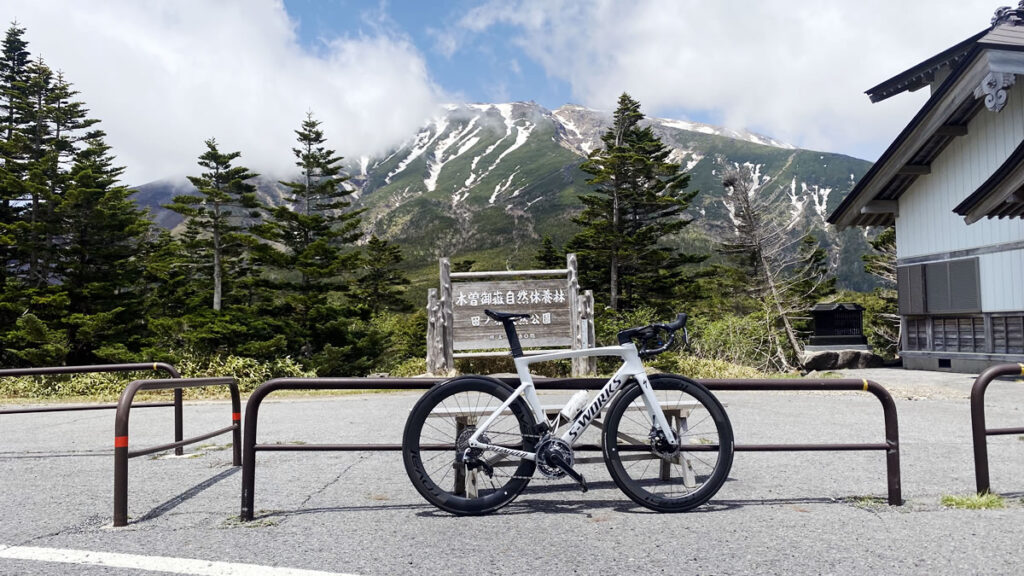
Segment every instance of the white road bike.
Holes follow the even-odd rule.
[[[574,446],[591,423],[603,419],[601,450],[606,467],[618,487],[636,503],[659,512],[685,512],[706,503],[724,484],[732,464],[734,444],[732,428],[721,402],[701,384],[680,375],[646,374],[642,359],[668,350],[680,329],[686,339],[686,314],[681,314],[671,323],[644,326],[618,332],[619,345],[592,349],[524,355],[514,326],[524,321],[531,315],[485,311],[488,316],[503,325],[521,384],[516,388],[492,377],[473,375],[457,377],[432,387],[412,408],[403,435],[403,459],[410,480],[423,497],[438,508],[457,515],[479,515],[493,512],[514,500],[524,490],[537,469],[547,478],[572,478],[585,493],[587,482],[575,468]],[[621,356],[623,365],[589,402],[581,391],[550,419],[538,396],[528,367],[536,362],[594,356]],[[606,415],[600,418],[603,407],[615,398]]]

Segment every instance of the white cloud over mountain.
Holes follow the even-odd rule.
[[[696,0],[656,1],[491,0],[467,12],[437,43],[453,54],[473,38],[498,26],[514,28],[520,49],[542,65],[548,75],[568,82],[577,103],[610,110],[624,90],[640,101],[648,115],[682,110],[706,114],[733,128],[747,128],[805,147],[858,155],[873,160],[923,103],[927,91],[872,105],[863,91],[985,28],[996,6],[990,0],[859,0],[851,3],[828,0],[775,0],[740,2]]]
[[[416,131],[442,99],[418,50],[402,35],[377,28],[371,34],[327,40],[314,54],[300,46],[293,22],[279,2],[242,0],[141,2],[133,0],[76,1],[0,0],[0,11],[26,28],[31,53],[64,72],[105,131],[131,185],[157,178],[199,173],[194,159],[205,150],[203,140],[216,136],[222,151],[242,151],[241,163],[265,171],[286,171],[295,166],[291,152],[296,130],[309,109],[322,121],[330,147],[347,156],[383,151]]]

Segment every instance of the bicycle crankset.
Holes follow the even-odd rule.
[[[537,448],[536,459],[537,467],[543,475],[552,478],[560,478],[568,475],[580,485],[581,491],[586,492],[588,488],[584,477],[572,468],[574,461],[574,455],[571,445],[559,438],[548,437],[542,440]]]

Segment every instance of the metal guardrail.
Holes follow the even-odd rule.
[[[977,377],[971,391],[970,401],[971,405],[972,429],[977,493],[982,494],[990,492],[989,462],[987,447],[987,436],[1020,434],[1024,434],[1024,427],[993,429],[987,429],[984,402],[985,393],[992,381],[1001,376],[1024,376],[1024,364],[1001,364],[989,368]]]
[[[278,390],[365,390],[370,389],[423,390],[447,379],[438,378],[280,378],[265,382],[254,391],[247,401],[244,426],[241,507],[240,518],[244,521],[252,520],[254,515],[256,451],[401,451],[401,444],[304,444],[300,445],[256,444],[260,403],[271,393]],[[876,395],[883,407],[886,442],[880,443],[838,444],[817,444],[735,445],[735,451],[825,451],[878,450],[886,452],[888,491],[888,503],[893,506],[902,504],[897,412],[891,395],[879,384],[866,380],[792,380],[699,380],[711,390],[746,391],[783,391],[806,390],[833,391],[862,391]],[[599,390],[606,380],[598,378],[569,378],[547,380],[539,379],[535,383],[538,390]],[[580,451],[601,450],[597,445],[581,445],[573,447]],[[519,384],[518,378],[498,378],[514,386]]]
[[[241,466],[240,398],[237,383],[234,378],[189,378],[170,380],[137,380],[130,383],[121,394],[117,407],[115,418],[114,453],[114,501],[113,524],[116,528],[128,524],[127,504],[128,492],[128,459],[168,450],[172,448],[179,450],[184,446],[229,432],[233,432],[233,466]],[[184,440],[178,439],[173,443],[131,451],[129,451],[129,418],[133,399],[137,392],[144,390],[156,390],[175,389],[229,385],[232,405],[231,424],[230,426]]]
[[[146,371],[164,371],[172,378],[181,379],[179,372],[170,364],[159,362],[150,363],[129,363],[117,364],[4,369],[0,370],[0,377],[43,376],[97,373]],[[116,409],[119,404],[95,404],[89,405],[0,409],[0,415],[53,412]],[[136,408],[165,407],[174,406],[175,441],[181,441],[183,432],[182,401],[182,390],[175,387],[173,402],[145,403],[135,405]],[[180,456],[183,452],[178,448],[175,453]]]

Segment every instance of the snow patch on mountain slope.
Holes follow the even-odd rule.
[[[829,196],[833,188],[821,188],[816,185],[812,187],[808,187],[806,183],[801,183],[803,193],[809,197],[809,200],[813,201],[815,211],[821,220],[824,221],[826,217],[827,204]]]
[[[394,176],[403,171],[415,160],[426,151],[433,142],[444,133],[448,125],[448,118],[440,118],[435,121],[436,132],[431,133],[431,130],[423,130],[418,133],[409,153],[399,164],[395,169],[391,171],[385,179],[385,184],[389,184]]]
[[[568,130],[571,130],[579,141],[579,148],[585,155],[589,155],[595,146],[594,140],[587,140],[582,133],[569,117],[558,111],[556,111],[551,114],[559,122]]]
[[[451,132],[448,136],[438,143],[428,163],[429,175],[424,181],[428,191],[434,191],[442,169],[446,163],[460,156],[473,146],[479,139],[477,135],[480,130],[479,126],[473,130],[479,117],[473,117],[469,123],[461,130]],[[455,153],[447,157],[445,155],[449,148],[456,144],[460,144]]]
[[[744,130],[738,130],[722,129],[712,126],[700,123],[668,119],[653,119],[661,126],[705,134],[728,137],[761,145],[787,149],[796,149],[793,145],[767,137],[758,135]]]
[[[511,185],[513,180],[519,172],[520,168],[517,166],[516,170],[504,181],[495,186],[494,191],[490,197],[488,203],[492,205],[494,204],[496,199],[500,193],[508,189]],[[514,198],[515,194],[512,195]]]
[[[705,155],[692,150],[689,150],[676,148],[672,150],[667,160],[672,163],[675,163],[683,165],[683,170],[687,172],[691,171],[700,161],[704,159]]]

